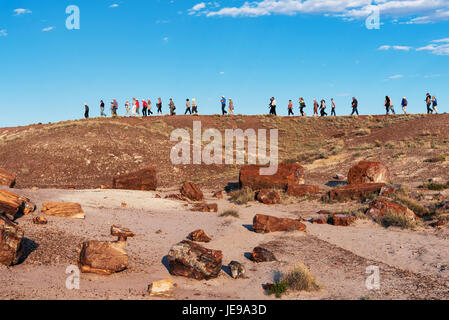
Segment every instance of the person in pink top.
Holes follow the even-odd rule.
[[[140,115],[140,110],[139,112],[140,105],[139,100],[136,100],[136,112],[139,117]]]

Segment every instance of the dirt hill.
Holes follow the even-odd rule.
[[[380,160],[390,167],[395,182],[407,183],[420,182],[432,177],[448,178],[448,161],[439,161],[442,155],[448,155],[449,145],[449,114],[438,115],[374,116],[327,118],[294,118],[263,116],[190,116],[135,118],[95,119],[62,122],[53,124],[42,124],[0,129],[0,167],[17,173],[17,188],[65,188],[73,186],[78,189],[97,188],[101,185],[111,185],[113,175],[132,172],[151,165],[157,167],[159,187],[178,187],[181,182],[189,180],[210,188],[223,187],[229,183],[238,181],[238,165],[187,165],[173,166],[170,160],[170,151],[177,142],[170,142],[170,135],[173,130],[183,128],[192,133],[193,121],[201,121],[203,131],[214,127],[223,133],[227,129],[278,129],[280,161],[298,162],[306,167],[306,179],[312,183],[325,184],[337,173],[345,174],[354,163],[361,160]]]

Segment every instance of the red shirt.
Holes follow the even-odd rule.
[[[139,106],[139,101],[137,99],[136,104],[136,108],[139,108],[140,104]]]
[[[147,107],[147,104],[144,100],[142,106],[145,107]]]

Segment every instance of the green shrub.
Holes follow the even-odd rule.
[[[387,214],[377,219],[376,221],[383,226],[387,228],[391,226],[394,226],[399,227],[403,229],[412,229],[412,230],[416,229],[417,225],[417,223],[405,215],[400,213],[397,213],[389,211]]]
[[[236,203],[234,204],[243,205],[255,200],[255,192],[250,188],[246,187],[237,191],[232,192],[230,197],[230,201]]]
[[[230,217],[239,218],[240,216],[239,217],[239,212],[236,210],[230,209],[232,210],[227,210],[220,214],[220,217]]]

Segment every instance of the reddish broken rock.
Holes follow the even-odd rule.
[[[353,184],[349,185],[339,188],[334,189],[329,192],[329,196],[330,200],[340,201],[355,200],[363,200],[367,197],[371,195],[379,195],[382,188],[386,184],[367,183],[369,184]]]
[[[298,220],[296,220],[285,218],[277,218],[272,216],[262,215],[259,214],[254,217],[253,222],[253,230],[257,233],[266,233],[288,231],[306,231],[306,226]]]
[[[183,196],[193,201],[201,201],[205,198],[203,193],[197,185],[191,182],[187,182],[182,185],[182,186],[180,190],[182,196]]]
[[[205,248],[195,242],[187,241],[182,241],[172,247],[168,254],[168,260],[171,274],[177,276],[182,276],[198,280],[209,280],[217,277],[221,271],[223,255],[221,251],[213,250]]]
[[[259,192],[258,192],[256,197],[259,202],[263,203],[268,205],[279,204],[281,199],[279,193],[275,191],[266,189],[264,189]]]
[[[297,197],[301,198],[305,196],[310,195],[316,194],[320,192],[320,190],[318,186],[308,185],[303,184],[305,185],[288,185],[287,192],[288,195]]]
[[[311,220],[311,222],[314,224],[327,224],[328,220],[328,217],[316,217]]]
[[[384,186],[381,190],[380,195],[383,196],[387,197],[401,190],[402,186],[403,185],[397,184],[391,184]]]
[[[33,218],[33,223],[37,225],[46,225],[48,222],[46,218],[39,216],[37,216]]]
[[[356,220],[356,217],[350,215],[342,214],[336,214],[332,216],[330,220],[332,225],[337,226],[350,226],[352,222]]]
[[[375,200],[370,203],[370,206],[366,213],[367,216],[375,220],[389,213],[405,215],[411,220],[415,220],[416,216],[413,211],[402,205],[395,202],[384,200]]]
[[[276,261],[276,258],[272,252],[264,248],[260,247],[257,247],[253,249],[250,259],[255,262],[259,263],[263,262],[267,262]]]
[[[336,214],[337,213],[325,210],[321,210],[316,214],[323,215],[327,215],[327,216]]]
[[[383,183],[388,184],[390,181],[390,174],[388,168],[379,162],[374,162],[364,161],[351,168],[348,174],[348,184],[354,184],[377,183]]]
[[[7,171],[4,169],[0,168],[0,186],[5,186],[9,188],[13,188],[15,186],[16,180],[16,175],[12,173]]]
[[[272,188],[285,190],[289,184],[294,185],[304,184],[304,168],[300,165],[296,163],[282,163],[278,165],[278,171],[273,175],[261,175],[259,170],[268,166],[252,165],[242,167],[240,171],[240,184],[242,188],[248,187],[254,190],[268,189]]]
[[[113,178],[113,183],[112,185],[113,189],[138,190],[141,191],[155,191],[157,187],[156,167],[148,167],[137,172],[125,175],[117,176]]]
[[[29,214],[35,211],[36,205],[27,198],[14,193],[8,191],[4,191],[0,190],[0,215],[6,215],[10,220],[14,220],[17,214],[22,213],[25,215]]]
[[[122,226],[113,225],[111,228],[111,235],[114,236],[118,237],[118,241],[126,241],[128,237],[134,237],[135,235],[136,234],[127,228],[121,227]]]
[[[203,230],[196,230],[188,235],[188,239],[189,239],[196,242],[200,242],[209,243],[211,240],[210,236]]]
[[[65,203],[47,202],[42,205],[41,212],[47,215],[59,217],[64,218],[81,219],[85,219],[85,214],[80,204],[76,203]]]
[[[182,201],[186,201],[187,199],[181,195],[179,194],[171,194],[167,196],[166,195],[165,199],[169,199]]]
[[[11,266],[17,264],[22,254],[22,244],[24,233],[21,228],[14,224],[4,217],[0,217],[0,264],[7,266]]]
[[[195,204],[191,211],[197,212],[212,213],[218,212],[218,204],[214,203],[197,203],[199,204]]]
[[[223,191],[218,191],[214,193],[213,196],[214,197],[218,199],[223,199]]]

